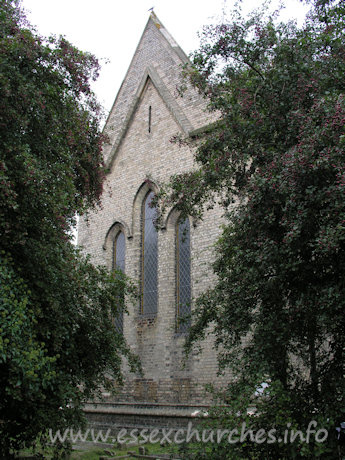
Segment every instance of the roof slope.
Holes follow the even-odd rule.
[[[183,97],[178,96],[177,89],[182,84],[181,75],[182,65],[188,62],[188,58],[152,11],[126,75],[114,103],[107,120],[104,131],[108,135],[110,142],[104,147],[104,156],[106,164],[110,166],[125,135],[133,115],[141,98],[147,80],[149,77],[183,133],[187,134],[211,122],[211,115],[205,113],[206,103],[194,89],[188,87]]]

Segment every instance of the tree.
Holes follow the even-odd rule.
[[[76,426],[82,422],[82,403],[102,386],[112,386],[114,381],[121,382],[121,361],[128,358],[133,369],[138,367],[122,336],[115,331],[112,320],[118,308],[123,308],[124,293],[133,294],[133,288],[125,278],[108,272],[105,268],[95,266],[73,246],[71,230],[75,225],[75,216],[99,205],[103,179],[102,146],[104,139],[99,127],[100,109],[90,87],[90,81],[98,77],[99,64],[92,55],[77,50],[64,37],[43,39],[29,25],[17,1],[2,0],[0,11],[0,266],[0,311],[1,317],[0,340],[0,457],[9,458],[11,452],[32,443],[38,435],[45,435],[47,428],[56,429]]]
[[[175,204],[183,213],[202,217],[203,209],[217,202],[223,206],[227,221],[217,245],[217,259],[213,267],[218,279],[216,286],[197,299],[193,324],[186,346],[188,350],[212,328],[216,338],[221,368],[230,368],[234,376],[224,396],[230,407],[216,422],[235,427],[245,420],[255,428],[284,430],[301,429],[305,434],[310,421],[317,421],[317,427],[329,430],[328,443],[317,443],[312,436],[308,444],[298,437],[294,443],[279,442],[258,444],[240,443],[214,447],[210,458],[314,458],[320,454],[327,458],[338,457],[334,433],[336,424],[344,419],[345,275],[345,168],[344,164],[345,124],[345,43],[344,2],[329,0],[314,3],[304,26],[300,30],[292,22],[284,24],[259,12],[245,19],[236,14],[233,22],[204,28],[200,49],[192,57],[192,65],[184,69],[189,80],[209,101],[209,109],[219,113],[219,120],[206,130],[191,138],[177,140],[197,147],[195,157],[199,168],[189,174],[174,176],[160,195],[162,207]],[[256,417],[250,417],[246,411],[251,404],[257,408]]]

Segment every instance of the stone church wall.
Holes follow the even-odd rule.
[[[189,148],[172,143],[171,138],[180,131],[182,122],[186,130],[198,128],[209,121],[204,112],[205,104],[195,92],[188,92],[184,98],[177,99],[176,88],[183,56],[181,50],[177,53],[155,22],[151,20],[148,24],[108,120],[106,130],[110,137],[110,145],[104,151],[110,167],[102,199],[102,209],[81,220],[79,227],[78,242],[97,264],[104,264],[112,268],[112,241],[120,229],[126,237],[125,273],[139,284],[141,248],[141,214],[142,202],[152,183],[156,187],[169,180],[171,175],[185,172],[194,168],[193,153]],[[115,400],[119,402],[136,402],[182,404],[203,404],[206,400],[204,385],[211,382],[221,384],[223,380],[217,377],[217,362],[211,335],[202,344],[203,352],[188,359],[182,367],[184,335],[175,332],[176,308],[176,274],[175,241],[176,215],[173,211],[168,218],[165,227],[158,231],[158,312],[154,318],[147,318],[139,314],[139,304],[128,305],[128,314],[124,318],[124,334],[132,350],[140,357],[144,372],[143,377],[130,374],[125,367],[126,383]],[[216,207],[206,213],[203,220],[195,225],[191,220],[191,263],[192,297],[196,296],[207,289],[215,280],[209,265],[214,258],[213,245],[219,234],[222,217],[221,209]],[[142,80],[147,65],[156,72],[149,72],[147,78]],[[143,80],[140,93],[135,91]],[[115,150],[114,160],[108,160]]]

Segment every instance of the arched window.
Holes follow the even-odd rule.
[[[189,317],[191,310],[191,272],[190,249],[190,227],[188,218],[184,220],[178,220],[176,227],[176,304],[177,308],[176,317],[176,328],[178,332],[183,332],[187,331],[190,325],[190,321]]]
[[[117,269],[124,273],[125,271],[125,235],[121,230],[116,236],[113,243],[113,269]],[[114,319],[115,327],[118,332],[123,332],[123,312],[121,308],[119,308],[116,315]],[[124,294],[122,293],[120,294],[119,305],[120,305],[124,302]]]
[[[157,312],[158,295],[157,286],[158,252],[158,237],[154,222],[156,215],[156,209],[150,206],[151,201],[155,194],[151,191],[145,197],[142,209],[142,242],[141,265],[141,290],[140,313],[146,315],[155,315]]]

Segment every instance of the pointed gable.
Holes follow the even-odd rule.
[[[123,235],[122,250],[126,275],[138,283],[141,302],[125,302],[129,313],[123,316],[122,331],[127,342],[142,363],[143,377],[130,374],[128,366],[124,366],[124,388],[114,399],[110,415],[108,401],[106,408],[98,400],[96,411],[103,417],[111,416],[111,424],[118,417],[117,425],[121,427],[124,412],[128,417],[129,426],[135,426],[143,415],[138,409],[143,403],[149,417],[159,417],[161,423],[168,416],[170,425],[181,419],[181,402],[185,407],[185,417],[190,417],[194,405],[205,404],[204,385],[211,383],[219,384],[216,354],[212,337],[208,336],[198,359],[193,358],[182,368],[184,334],[183,321],[192,304],[190,300],[208,289],[215,279],[208,266],[214,259],[214,243],[218,237],[224,209],[217,206],[205,211],[205,218],[196,225],[188,225],[188,220],[179,223],[179,213],[173,208],[165,217],[164,226],[157,233],[148,214],[148,197],[175,174],[183,174],[195,168],[194,153],[190,146],[169,142],[176,133],[187,135],[215,120],[216,115],[205,112],[207,102],[189,86],[181,98],[176,88],[182,84],[181,71],[188,58],[154,14],[151,14],[104,128],[110,139],[103,152],[109,168],[102,197],[102,207],[79,220],[78,244],[91,254],[93,262],[107,266],[110,270],[117,264],[118,238]],[[157,403],[161,408],[157,414]]]
[[[183,66],[189,59],[152,11],[124,80],[108,117],[104,131],[109,138],[109,142],[104,149],[105,164],[110,167],[117,153],[119,147],[124,137],[141,98],[148,79],[152,82],[178,126],[180,132],[186,135],[194,130],[207,124],[210,120],[210,116],[205,114],[206,103],[193,89],[189,88],[183,97],[178,96],[177,88],[181,85],[181,72]]]

